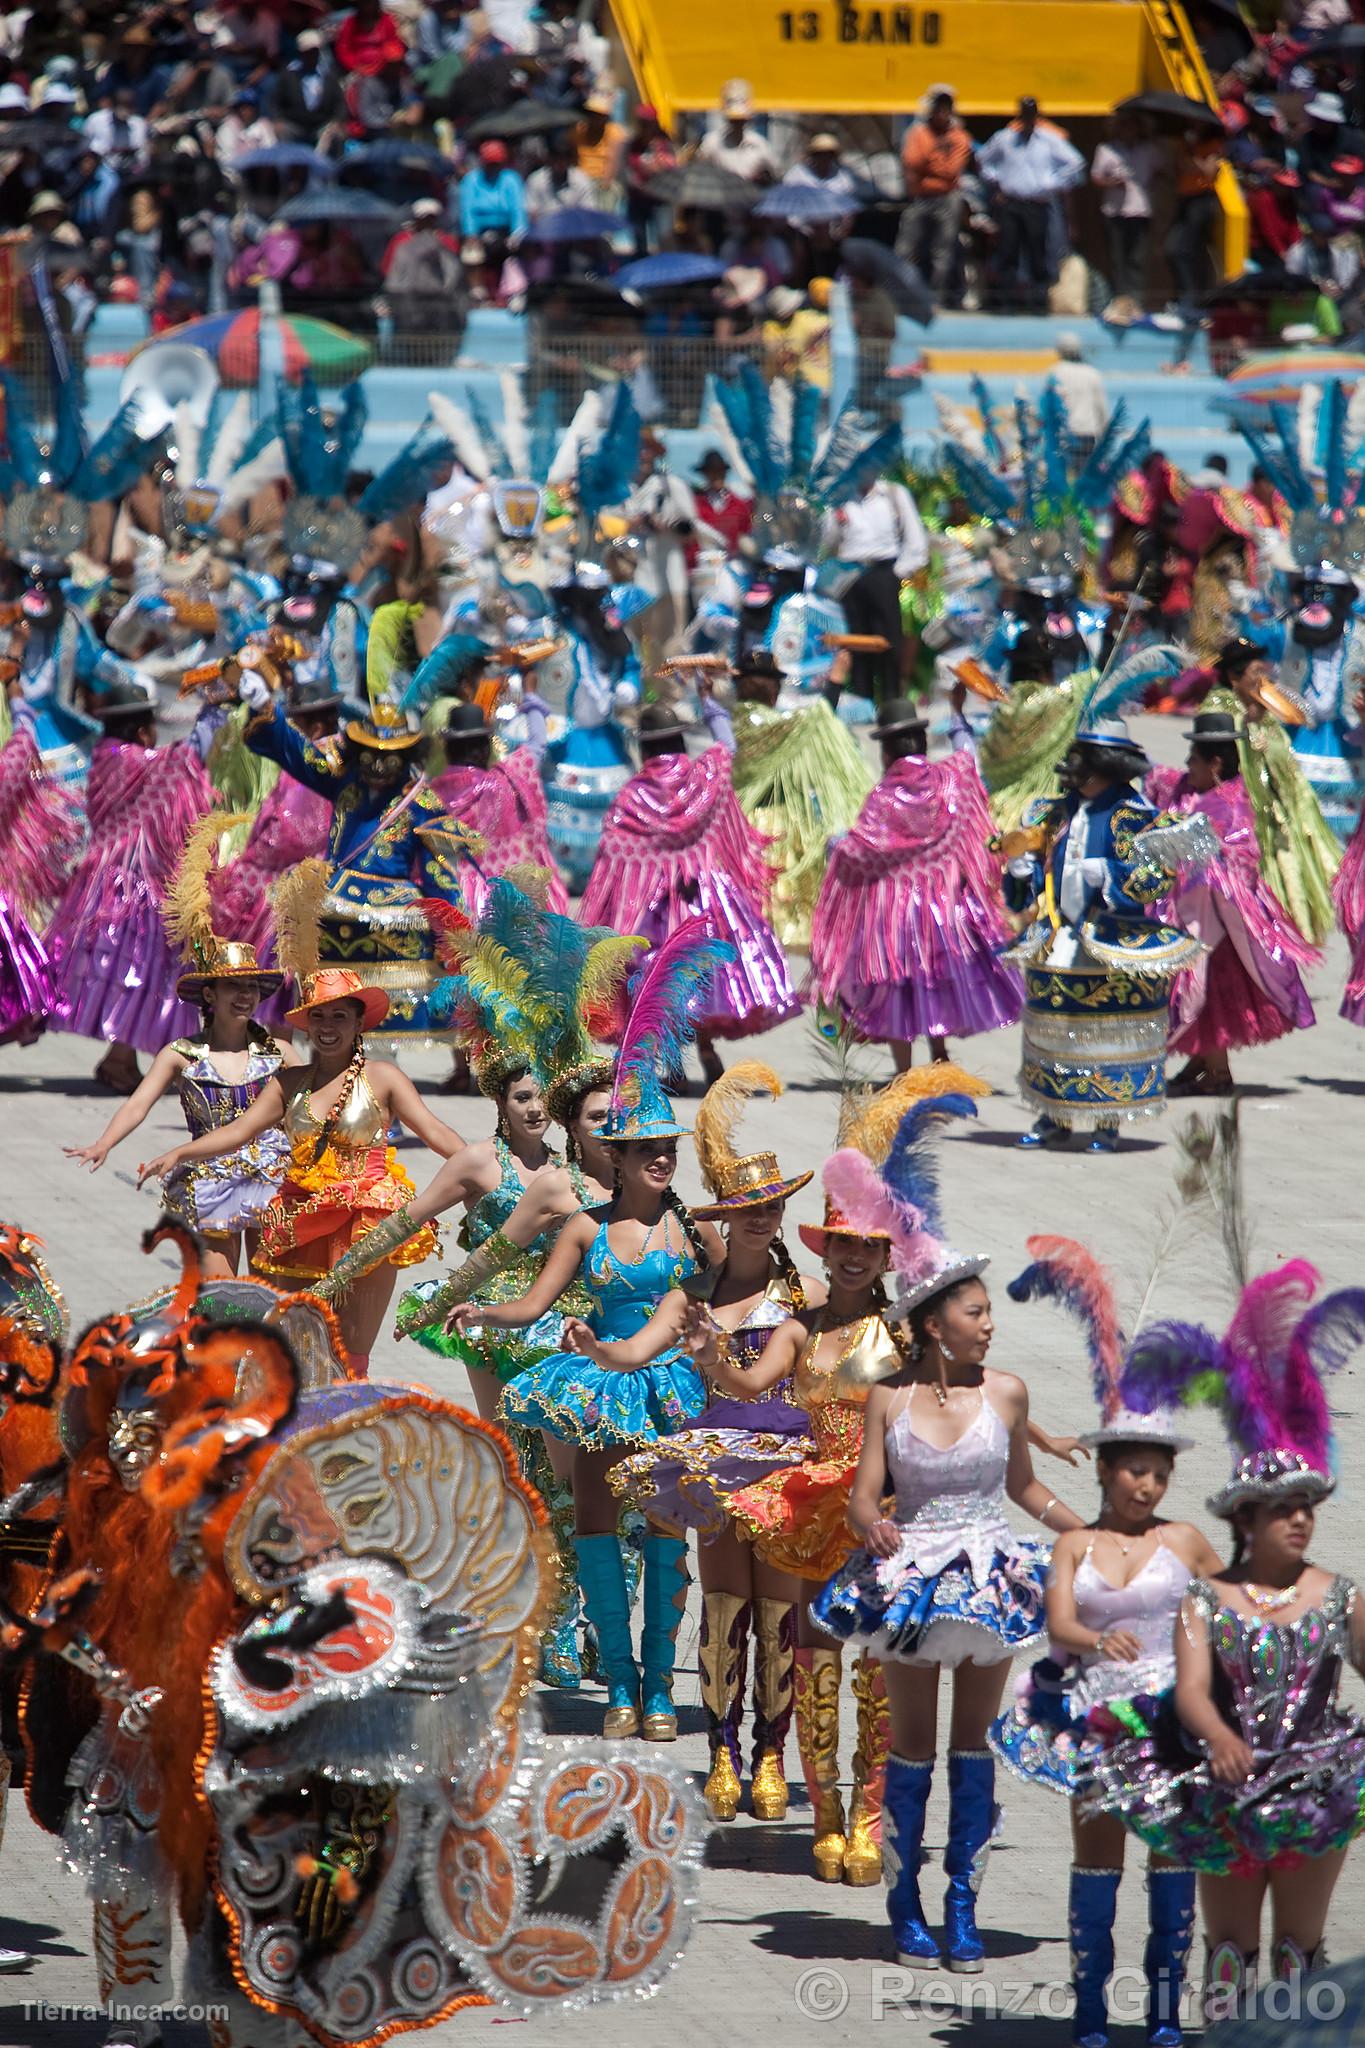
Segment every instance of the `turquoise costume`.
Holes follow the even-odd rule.
[[[351,748],[333,741],[316,745],[290,724],[281,702],[246,728],[247,745],[334,805],[327,850],[332,872],[321,918],[320,953],[323,965],[351,968],[370,986],[384,989],[390,1004],[383,1035],[447,1040],[453,1037],[444,1008],[433,1007],[430,997],[443,977],[428,919],[420,907],[423,897],[461,902],[459,865],[444,848],[462,829],[422,780],[376,789],[363,782]],[[439,836],[440,846],[428,844],[425,835]]]
[[[602,1369],[578,1354],[557,1351],[510,1381],[503,1395],[503,1415],[509,1423],[540,1429],[588,1448],[646,1445],[686,1427],[705,1408],[707,1391],[687,1352],[675,1347],[633,1372]],[[646,1324],[665,1295],[700,1268],[691,1250],[651,1249],[635,1262],[622,1262],[610,1247],[607,1223],[601,1223],[583,1265],[582,1278],[590,1304],[586,1319],[603,1342],[632,1338]]]

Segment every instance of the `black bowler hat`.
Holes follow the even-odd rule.
[[[648,704],[639,712],[637,726],[638,737],[642,740],[657,740],[676,737],[685,738],[689,729],[679,719],[676,712],[659,704]]]
[[[785,679],[785,673],[770,650],[762,647],[754,647],[740,654],[733,666],[732,673],[736,678],[751,677],[774,681],[780,683]]]
[[[1192,727],[1182,735],[1188,740],[1210,744],[1236,743],[1239,737],[1239,725],[1233,714],[1225,711],[1196,713]]]
[[[323,678],[297,680],[286,694],[286,715],[290,717],[315,714],[331,710],[340,711],[347,700]]]
[[[926,726],[917,706],[912,700],[902,698],[887,700],[878,707],[873,729],[876,737],[883,738],[913,730],[925,731]]]
[[[488,737],[491,730],[481,706],[472,702],[458,702],[451,707],[444,730],[444,737],[448,740],[466,740],[477,737]]]
[[[1237,636],[1226,643],[1220,650],[1214,666],[1225,675],[1249,666],[1252,662],[1265,657],[1266,649],[1264,645],[1246,636]]]

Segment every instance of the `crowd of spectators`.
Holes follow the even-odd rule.
[[[1101,311],[1117,325],[1152,316],[1176,327],[1197,321],[1215,288],[1221,167],[1230,162],[1248,195],[1256,275],[1305,302],[1320,330],[1359,325],[1365,138],[1359,55],[1350,50],[1351,0],[1289,0],[1262,33],[1225,0],[1190,0],[1222,103],[1194,124],[1124,107],[1086,149],[1031,96],[989,133],[960,119],[951,85],[935,85],[878,152],[852,148],[832,125],[760,117],[744,80],[726,83],[712,113],[667,130],[653,107],[633,103],[600,30],[577,0],[365,0],[333,13],[324,0],[159,0],[136,6],[39,1],[0,17],[0,230],[54,277],[69,328],[79,333],[103,296],[138,300],[157,329],[252,301],[263,279],[276,281],[288,309],[311,309],[377,336],[432,336],[456,346],[469,304],[550,305],[595,322],[623,316],[644,332],[748,341],[770,362],[828,380],[828,280],[847,277],[860,337],[879,346],[914,303],[1008,310]],[[661,294],[612,283],[621,266],[649,255],[684,257],[686,281]],[[848,263],[848,244],[884,258]]]

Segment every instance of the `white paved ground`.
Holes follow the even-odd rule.
[[[746,1817],[713,1834],[697,1935],[682,1967],[658,1999],[540,2023],[560,2041],[731,2048],[746,2040],[827,2043],[881,2038],[868,2027],[913,2025],[924,2042],[966,2038],[956,2003],[966,1980],[921,1976],[910,2008],[893,2004],[905,1980],[888,1965],[881,1893],[815,1884],[808,1871],[808,1809],[800,1792],[785,1825],[761,1825]],[[1026,1261],[1024,1239],[1035,1230],[1082,1236],[1118,1275],[1129,1314],[1143,1288],[1171,1181],[1173,1112],[1114,1157],[1020,1154],[1013,1143],[1028,1121],[1011,1088],[1018,1044],[1008,1033],[959,1049],[1000,1092],[982,1104],[978,1127],[945,1142],[943,1178],[953,1236],[992,1255],[998,1333],[994,1358],[1027,1376],[1036,1413],[1054,1430],[1084,1430],[1093,1416],[1078,1333],[1052,1309],[1011,1305],[1003,1285]],[[1318,1027],[1239,1061],[1247,1182],[1260,1259],[1308,1255],[1331,1287],[1360,1281],[1365,1036],[1337,1018],[1346,949],[1335,939],[1313,983]],[[137,1243],[156,1208],[122,1176],[175,1140],[181,1125],[172,1097],[94,1180],[61,1156],[61,1145],[91,1140],[113,1103],[89,1078],[97,1053],[86,1042],[54,1036],[29,1051],[0,1051],[0,1213],[43,1234],[77,1322],[147,1291],[147,1271]],[[998,2000],[997,2048],[1058,2048],[1070,2038],[1065,2016],[1067,1823],[1062,1802],[1009,1784],[1005,1836],[994,1852],[980,1905],[989,1965],[973,1991],[977,2026]],[[13,1798],[0,1871],[0,1941],[38,1947],[37,1967],[0,1983],[0,2048],[32,2043],[95,2048],[103,2029],[94,2019],[45,2017],[40,2001],[80,2008],[95,1997],[88,1917],[78,1888]],[[832,1144],[836,1103],[802,1027],[788,1026],[753,1047],[785,1077],[787,1094],[752,1117],[752,1142],[774,1145],[787,1171],[820,1163]],[[1341,1491],[1322,1515],[1315,1553],[1325,1565],[1360,1573],[1365,1435],[1359,1362],[1332,1390],[1341,1433]],[[1217,1318],[1228,1305],[1216,1244],[1206,1238],[1183,1243],[1165,1271],[1154,1311]],[[1168,1501],[1172,1512],[1204,1517],[1203,1497],[1226,1467],[1216,1425],[1201,1416]],[[701,1774],[705,1755],[695,1674],[696,1594],[679,1643],[680,1762]],[[1364,1948],[1365,1849],[1359,1850],[1338,1890],[1328,1940],[1338,1961]],[[460,1372],[388,1340],[375,1351],[374,1376],[431,1374],[437,1392],[462,1396]],[[1140,1962],[1144,1900],[1134,1864],[1119,1919],[1120,1963]],[[567,1730],[596,1727],[602,1694],[551,1697],[551,1717]],[[441,1110],[472,1137],[491,1127],[486,1104],[442,1096]],[[1092,1478],[1049,1464],[1048,1481],[1079,1507],[1093,1498]],[[428,2037],[442,2047],[502,2022],[474,2011]],[[940,1774],[927,1831],[931,1856],[941,1851],[946,1817]],[[1145,738],[1167,760],[1180,752],[1173,726],[1146,725]],[[818,1181],[793,1202],[793,1222],[819,1216]],[[435,1082],[445,1061],[435,1053],[408,1062],[419,1081]],[[1114,2037],[1125,2048],[1141,2041],[1136,1993],[1130,1986],[1132,2021]],[[433,1164],[414,1146],[403,1155],[420,1185]],[[204,2036],[189,2024],[170,2030],[173,2043],[198,2044]],[[685,1194],[698,1188],[688,1157],[679,1180]],[[926,1873],[931,1913],[941,1885],[934,1868]],[[853,1742],[849,1715],[843,1744],[846,1772]]]

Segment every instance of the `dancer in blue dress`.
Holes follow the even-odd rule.
[[[636,1367],[620,1357],[618,1346],[644,1329],[665,1294],[723,1261],[725,1248],[713,1226],[693,1223],[672,1186],[681,1128],[656,1078],[679,1058],[689,1001],[726,953],[699,924],[683,928],[655,952],[636,989],[624,1032],[604,1137],[614,1153],[617,1185],[609,1205],[572,1216],[563,1227],[535,1283],[519,1299],[496,1307],[457,1307],[446,1327],[477,1320],[485,1329],[520,1328],[535,1321],[580,1276],[593,1304],[589,1320],[565,1317],[563,1349],[513,1378],[504,1390],[502,1413],[508,1423],[541,1430],[574,1444],[575,1545],[585,1609],[597,1635],[610,1697],[604,1732],[670,1741],[677,1734],[672,1692],[675,1643],[686,1594],[686,1541],[651,1525],[644,1539],[644,1625],[639,1666],[630,1635],[625,1564],[617,1534],[618,1507],[605,1475],[625,1450],[649,1444],[686,1427],[706,1405],[706,1387],[691,1357],[679,1345]]]

